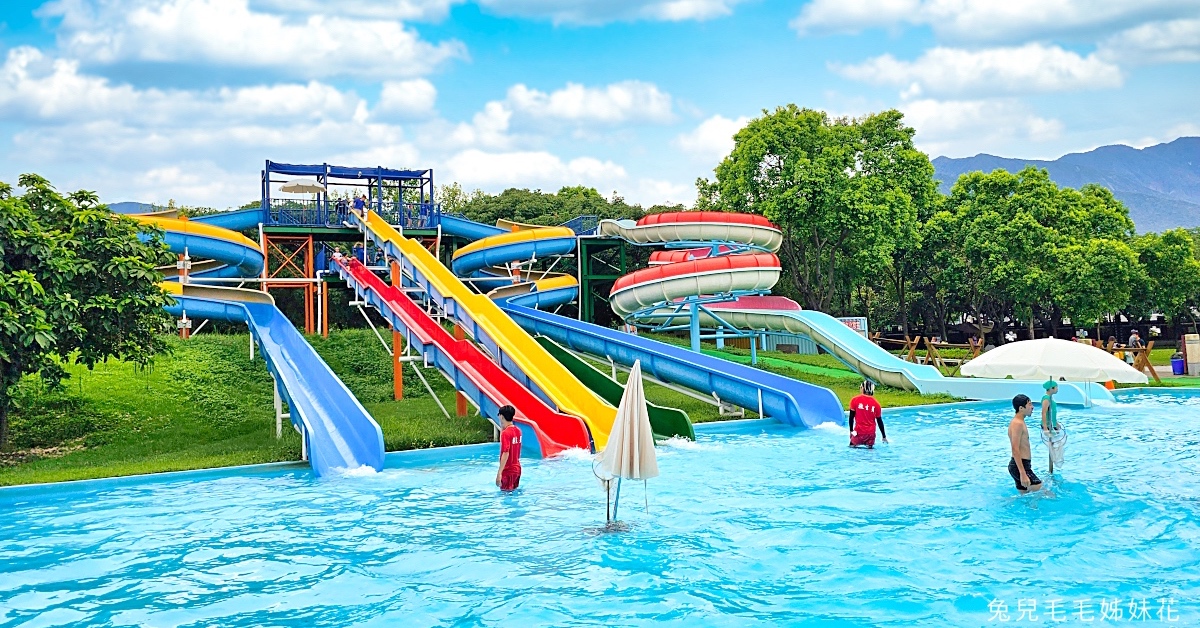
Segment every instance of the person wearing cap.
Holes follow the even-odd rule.
[[[499,467],[497,473],[495,483],[502,491],[510,492],[518,488],[522,470],[520,463],[521,441],[521,430],[514,424],[515,408],[510,405],[505,405],[498,410],[502,430],[500,436],[501,451]]]
[[[1057,405],[1054,396],[1058,391],[1057,383],[1053,379],[1044,382],[1043,386],[1045,393],[1041,401],[1042,431],[1056,431],[1061,429],[1057,419]]]
[[[875,442],[877,424],[884,443],[888,443],[885,429],[881,414],[882,410],[880,405],[874,396],[874,384],[869,380],[864,380],[860,387],[861,394],[850,400],[849,408],[850,447],[865,446],[872,449]]]

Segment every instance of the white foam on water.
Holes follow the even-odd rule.
[[[814,430],[830,431],[844,434],[848,434],[849,430],[847,426],[838,424],[833,422],[823,422],[813,427]]]
[[[330,470],[335,474],[344,477],[367,477],[376,475],[379,472],[369,465],[359,465],[361,466],[351,468],[335,467]]]
[[[559,459],[577,461],[590,461],[593,459],[593,455],[590,451],[580,448],[571,448],[557,454],[553,457]]]
[[[699,443],[686,438],[678,436],[675,436],[668,439],[660,441],[657,444],[661,447],[692,451],[697,450],[706,450],[712,448],[708,445]]]

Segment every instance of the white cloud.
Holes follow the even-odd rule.
[[[856,65],[833,66],[834,70],[845,77],[869,83],[905,86],[909,95],[1013,94],[1020,93],[1064,91],[1119,87],[1123,80],[1121,71],[1117,66],[1100,59],[1094,53],[1085,57],[1059,47],[1032,43],[1017,47],[994,48],[974,51],[942,47],[933,48],[914,61],[898,60],[889,53]]]
[[[126,119],[142,127],[174,121],[200,125],[207,119],[225,125],[249,120],[270,119],[306,122],[313,119],[361,116],[365,103],[351,92],[344,92],[315,81],[304,84],[285,84],[195,91],[150,89],[139,90],[127,85],[114,85],[104,78],[81,73],[77,61],[47,58],[40,50],[28,47],[11,49],[0,71],[0,113],[6,117],[44,122],[76,120],[94,124],[115,119]]]
[[[732,120],[719,115],[715,115],[700,123],[694,130],[680,135],[676,138],[675,143],[678,147],[690,156],[700,161],[709,162],[722,159],[730,153],[734,146],[733,136],[750,121],[748,117],[741,117]]]
[[[544,151],[486,152],[476,149],[468,149],[449,158],[445,163],[450,179],[462,183],[464,187],[497,190],[507,187],[537,188],[555,190],[564,185],[589,185],[602,190],[611,187],[611,182],[625,179],[627,175],[624,168],[612,162],[585,157],[564,161],[556,155]]]
[[[1200,62],[1200,19],[1183,19],[1148,23],[1123,31],[1108,38],[1101,43],[1099,52],[1104,58],[1119,62],[1132,63],[1191,63]]]
[[[1141,21],[1169,16],[1194,16],[1197,11],[1195,0],[1142,0],[1136,3],[1125,0],[1011,0],[1003,1],[935,0],[812,0],[790,24],[801,34],[836,32],[856,32],[875,27],[929,26],[939,36],[964,41],[998,41],[1029,40],[1057,34],[1093,34],[1113,31]]]
[[[591,88],[575,83],[569,83],[563,88],[548,94],[518,83],[508,90],[506,105],[512,109],[528,116],[577,122],[625,123],[638,121],[657,122],[669,122],[673,117],[671,96],[659,90],[654,84],[631,80],[610,84],[602,88]]]
[[[904,112],[906,122],[917,131],[914,142],[929,154],[955,157],[987,152],[1003,154],[1007,149],[1026,148],[1031,144],[1040,144],[1058,139],[1064,131],[1064,125],[1059,120],[1043,118],[1030,111],[1028,107],[1016,100],[1006,99],[940,101],[931,99],[919,99],[902,104],[899,108]]]
[[[384,116],[394,116],[404,118],[424,117],[433,114],[437,95],[437,91],[434,85],[424,78],[405,81],[384,81],[379,99],[372,113]]]
[[[445,18],[453,5],[462,3],[466,0],[339,0],[336,4],[336,12],[342,16],[384,19],[437,21]],[[330,12],[330,3],[325,0],[255,0],[255,6],[286,13],[306,13],[313,14]]]
[[[60,17],[59,45],[73,56],[91,63],[139,62],[196,63],[249,68],[270,68],[289,75],[305,78],[356,74],[375,78],[413,76],[427,74],[450,59],[466,57],[465,47],[455,40],[432,44],[421,39],[416,32],[393,20],[368,20],[316,14],[297,19],[252,10],[246,0],[60,0],[47,5],[39,13],[44,17]]]
[[[500,15],[545,19],[549,19],[556,23],[596,25],[616,21],[629,21],[642,20],[665,21],[705,20],[731,14],[733,7],[747,0],[478,0],[480,4],[491,12]]]

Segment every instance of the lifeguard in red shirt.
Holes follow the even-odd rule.
[[[500,436],[501,450],[499,467],[496,478],[496,483],[502,491],[510,492],[518,488],[521,474],[520,456],[522,437],[521,431],[513,422],[516,410],[510,405],[505,405],[498,410],[502,428]]]
[[[885,427],[882,418],[882,408],[874,396],[874,384],[869,380],[864,380],[860,388],[861,394],[852,399],[849,406],[850,447],[865,446],[872,449],[875,442],[877,424],[884,443],[888,443]]]

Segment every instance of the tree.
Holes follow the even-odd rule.
[[[110,357],[127,360],[146,367],[165,345],[158,335],[170,319],[162,308],[171,301],[158,285],[162,277],[155,267],[173,260],[158,232],[129,218],[114,214],[98,202],[95,193],[81,191],[64,198],[42,177],[26,173],[17,182],[25,191],[23,196],[0,198],[0,410],[0,446],[6,441],[11,388],[26,374],[37,373],[49,384],[56,387],[67,374],[63,365],[71,361],[91,368]]]
[[[788,105],[764,114],[736,133],[734,150],[716,167],[716,182],[698,181],[699,202],[706,205],[718,204],[722,210],[762,214],[780,226],[785,238],[779,253],[788,275],[808,308],[829,311],[838,295],[848,297],[847,281],[880,270],[888,258],[904,260],[917,244],[912,240],[914,212],[935,196],[929,159],[912,146],[913,129],[903,125],[902,114],[893,110],[856,119],[832,119],[823,112]],[[893,235],[908,237],[893,258]]]
[[[1151,233],[1140,236],[1134,240],[1134,247],[1144,271],[1144,280],[1133,285],[1133,308],[1139,315],[1147,315],[1157,311],[1176,321],[1184,314],[1196,325],[1192,310],[1200,294],[1200,263],[1197,259],[1192,235],[1184,229],[1173,229],[1160,234]]]

